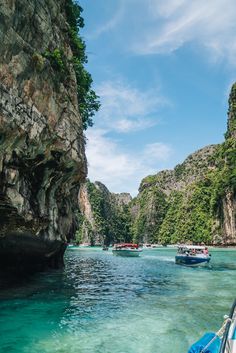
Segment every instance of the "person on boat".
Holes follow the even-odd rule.
[[[203,249],[203,254],[208,255],[209,253],[208,248],[206,246],[204,250]]]

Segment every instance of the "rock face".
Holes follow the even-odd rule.
[[[62,48],[69,58],[72,54],[68,42],[68,27],[64,11],[64,0],[43,0],[39,1],[13,0],[0,0],[0,173],[0,258],[1,266],[9,265],[11,266],[28,264],[57,266],[61,264],[66,242],[76,230],[77,193],[81,182],[86,178],[87,170],[81,119],[78,110],[75,75],[73,68],[69,68],[69,76],[62,82],[48,60],[41,54],[49,48]]]
[[[236,245],[236,239],[236,119],[236,84],[234,84],[230,93],[228,117],[228,128],[225,141],[221,144],[208,146],[201,149],[188,156],[184,162],[178,165],[172,170],[165,170],[154,175],[148,176],[142,180],[137,197],[132,200],[129,194],[111,194],[103,184],[98,182],[94,183],[87,182],[80,191],[80,202],[82,231],[79,237],[81,241],[96,244],[108,243],[127,240],[143,243],[147,242],[167,244],[181,242],[188,242],[221,245]]]
[[[114,198],[117,205],[123,207],[121,206],[128,205],[129,205],[129,204],[132,200],[132,198],[130,194],[128,193],[122,193],[116,194],[114,193],[112,194]]]
[[[141,183],[139,190],[141,192],[148,187],[156,186],[158,185],[164,193],[168,196],[173,190],[178,191],[182,190],[188,185],[202,179],[207,172],[215,169],[214,160],[211,159],[213,155],[218,146],[216,145],[209,145],[199,150],[188,156],[182,164],[178,164],[173,170],[166,170],[162,171],[155,175],[144,178]]]
[[[209,152],[209,148],[200,151],[194,154],[195,159],[191,156],[181,165],[179,165],[177,170],[160,172],[155,176],[148,177],[143,180],[141,184],[140,192],[137,197],[133,202],[131,210],[132,214],[133,231],[133,235],[136,241],[143,242],[157,242],[165,244],[186,242],[203,243],[219,245],[236,245],[236,225],[235,221],[236,209],[236,174],[235,170],[236,156],[236,141],[231,140],[215,147],[211,146],[212,154],[203,154],[204,150]],[[198,164],[202,165],[202,158],[204,158],[205,168],[197,170],[189,164],[190,167],[186,173],[186,161],[192,160],[196,162],[198,156],[199,158]]]
[[[223,220],[222,225],[224,237],[224,243],[229,244],[236,244],[236,197],[235,193],[229,190],[228,189],[222,201],[223,209],[222,216],[223,214]]]
[[[236,83],[234,83],[232,87],[229,99],[228,119],[227,128],[226,138],[235,138],[236,140]]]
[[[97,228],[97,226],[93,209],[92,205],[90,201],[89,191],[87,185],[89,184],[85,183],[81,186],[79,194],[79,205],[80,211],[82,216],[80,224],[80,237],[78,240],[83,243],[91,244],[95,245],[102,244],[104,239],[102,235]]]
[[[134,238],[141,242],[160,242],[164,244],[168,243],[187,242],[229,245],[236,245],[236,84],[234,84],[229,97],[228,128],[225,142],[219,145],[208,146],[190,155],[183,163],[178,165],[172,170],[167,170],[145,178],[141,183],[138,196],[133,202],[131,211],[132,215],[133,231]]]
[[[190,230],[187,224],[190,219],[188,212],[192,214],[194,206],[195,186],[202,182],[208,173],[215,170],[215,166],[212,158],[218,146],[210,145],[188,156],[184,162],[176,166],[175,169],[162,171],[154,175],[146,177],[142,181],[139,189],[139,193],[132,206],[132,217],[134,225],[134,238],[140,242],[151,242],[172,243],[191,240],[193,233],[197,233],[195,229]],[[200,195],[198,202],[200,208],[201,199]],[[191,225],[195,221],[191,218]],[[197,239],[201,242],[204,239]],[[183,228],[186,224],[186,230]]]
[[[100,182],[91,183],[89,180],[81,187],[79,195],[80,217],[80,228],[77,234],[77,240],[81,243],[88,243],[92,245],[100,245],[104,244],[108,245],[112,243],[127,240],[127,241],[131,240],[130,225],[130,221],[129,204],[132,199],[129,193],[114,194],[109,192],[105,185]]]

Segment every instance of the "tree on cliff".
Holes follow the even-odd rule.
[[[48,48],[42,55],[50,62],[51,66],[57,73],[57,77],[65,83],[69,74],[71,65],[73,68],[76,76],[77,94],[78,105],[83,124],[83,128],[86,129],[93,124],[92,118],[99,109],[100,105],[99,99],[92,87],[93,80],[90,73],[85,68],[85,64],[87,63],[86,46],[84,41],[79,34],[80,30],[84,25],[84,21],[81,16],[82,8],[75,0],[65,0],[65,10],[66,20],[68,24],[68,33],[69,44],[73,55],[72,58],[66,54],[63,48]],[[38,55],[34,56],[37,60]]]
[[[80,28],[84,27],[84,21],[81,15],[83,10],[79,4],[75,1],[71,0],[66,0],[66,7],[65,5],[67,20],[70,26],[69,34],[70,40],[70,44],[73,54],[73,66],[76,74],[77,84],[77,95],[80,113],[83,121],[83,126],[86,130],[88,127],[93,125],[92,117],[94,116],[95,112],[99,110],[100,106],[99,98],[96,94],[92,87],[92,83],[93,81],[91,75],[85,70],[84,65],[87,61],[87,57],[85,51],[86,47],[85,43],[79,34]]]

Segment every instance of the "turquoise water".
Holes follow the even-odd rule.
[[[0,352],[9,353],[153,353],[187,353],[188,347],[207,331],[217,330],[221,325],[223,315],[228,313],[235,296],[236,264],[236,250],[212,250],[212,260],[210,268],[189,268],[175,265],[174,261],[175,249],[165,249],[146,250],[140,258],[113,257],[111,251],[107,252],[99,249],[70,250],[66,251],[66,267],[62,270],[38,274],[22,283],[20,279],[11,287],[0,292]]]

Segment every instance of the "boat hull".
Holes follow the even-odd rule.
[[[181,255],[177,255],[176,257],[175,255],[175,263],[178,264],[188,266],[204,266],[208,265],[210,261],[210,257],[202,257]]]
[[[130,257],[139,257],[142,251],[143,250],[130,249],[132,250],[128,249],[113,249],[112,251],[113,255],[117,256]]]

